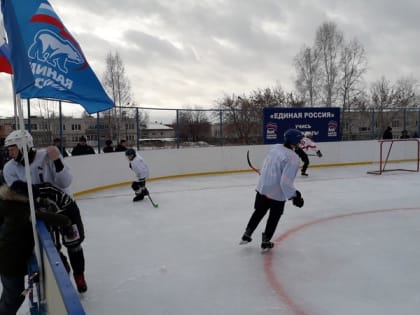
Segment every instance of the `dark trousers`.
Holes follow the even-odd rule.
[[[10,276],[0,275],[1,279],[2,287],[3,287],[2,294],[0,300],[0,315],[15,315],[24,301],[25,297],[22,293],[24,290],[24,276]]]
[[[309,165],[309,160],[308,156],[304,151],[304,150],[300,148],[296,148],[295,151],[295,153],[299,156],[303,163],[302,170],[301,168],[301,173],[306,173],[306,171]]]
[[[61,257],[66,268],[69,272],[69,267],[67,262],[65,258],[61,252],[61,241],[66,248],[69,256],[70,264],[74,274],[80,274],[84,273],[85,269],[85,261],[83,249],[81,244],[84,240],[85,236],[84,226],[81,218],[80,211],[76,203],[72,202],[61,214],[65,215],[70,218],[73,226],[65,228],[54,229],[53,239],[58,251],[61,253]],[[74,234],[76,230],[77,234]],[[78,237],[72,237],[76,235]]]
[[[257,192],[255,199],[254,208],[255,210],[251,216],[246,228],[247,234],[251,235],[257,227],[260,222],[269,210],[269,214],[264,232],[266,240],[270,240],[274,234],[279,221],[283,213],[284,209],[285,201],[279,201],[267,198],[267,197]]]

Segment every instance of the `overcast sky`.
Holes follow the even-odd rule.
[[[386,0],[282,0],[87,0],[66,1],[50,0],[51,4],[68,29],[79,42],[91,66],[99,78],[103,77],[106,53],[117,51],[121,55],[132,89],[134,101],[144,107],[176,108],[199,106],[203,108],[213,108],[216,100],[226,95],[247,95],[256,89],[280,86],[287,91],[294,91],[295,70],[293,66],[293,58],[304,44],[312,46],[317,28],[324,22],[333,21],[344,34],[346,41],[356,37],[365,48],[368,60],[368,71],[365,77],[368,83],[378,79],[382,76],[394,81],[400,77],[411,75],[419,79],[420,61],[420,18],[420,0]],[[0,116],[13,115],[10,77],[0,73]],[[76,113],[82,109],[79,105],[65,104],[66,113]]]

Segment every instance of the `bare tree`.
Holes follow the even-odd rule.
[[[357,39],[354,39],[349,42],[344,44],[343,47],[340,60],[340,72],[341,78],[339,92],[342,98],[342,106],[343,110],[350,109],[352,99],[358,99],[358,96],[362,94],[362,88],[361,84],[363,75],[367,69],[367,61],[364,48]]]
[[[104,74],[103,83],[104,87],[111,95],[114,102],[117,106],[110,110],[108,114],[109,126],[109,139],[113,139],[113,131],[115,130],[117,139],[120,140],[120,135],[122,131],[122,119],[123,111],[122,106],[129,106],[131,103],[131,89],[128,77],[125,72],[125,68],[122,60],[118,52],[113,53],[109,52],[106,58],[106,70]],[[113,126],[113,122],[115,123],[115,127]]]
[[[295,81],[295,85],[297,90],[302,97],[312,107],[314,106],[317,99],[320,78],[319,65],[319,56],[315,50],[310,48],[311,47],[304,46],[299,53],[295,56],[294,61],[294,65],[297,73],[297,77]]]
[[[383,131],[387,125],[391,125],[394,115],[384,115],[384,111],[389,111],[390,108],[394,107],[396,100],[396,95],[395,88],[389,80],[387,80],[383,75],[379,80],[375,81],[371,86],[370,93],[371,102],[374,109],[378,110],[377,118],[377,122],[376,124],[379,130]]]
[[[395,106],[400,108],[404,108],[411,107],[416,105],[416,93],[418,85],[418,80],[413,77],[403,77],[398,79],[395,85]]]
[[[343,36],[342,32],[338,30],[337,25],[333,22],[324,22],[318,29],[316,33],[315,45],[315,49],[321,60],[321,67],[320,67],[322,79],[322,87],[321,91],[322,98],[325,103],[326,107],[331,107],[337,98],[337,88],[339,69],[340,54],[343,42]]]
[[[180,138],[184,140],[197,142],[198,141],[208,140],[211,134],[211,124],[207,116],[205,111],[197,107],[194,109],[186,109],[180,111],[178,125]],[[177,124],[174,122],[174,126]]]
[[[281,87],[282,86],[277,87],[272,89],[268,88],[256,90],[252,92],[248,100],[252,106],[256,110],[261,110],[266,107],[280,107],[284,106],[286,98],[285,93]],[[242,99],[246,99],[245,95]]]

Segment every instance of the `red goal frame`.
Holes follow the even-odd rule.
[[[400,171],[419,172],[419,163],[420,147],[420,143],[419,139],[415,138],[412,138],[408,139],[395,139],[377,140],[380,144],[379,168],[379,170],[375,171],[368,171],[367,173],[369,174],[380,175],[384,172],[395,171]],[[386,165],[387,165],[391,150],[392,150],[393,144],[396,142],[413,142],[417,144],[417,150],[416,169],[405,169],[401,168],[395,169],[385,169]],[[383,147],[384,143],[389,143],[388,151],[386,152],[386,156],[384,159],[384,149]]]

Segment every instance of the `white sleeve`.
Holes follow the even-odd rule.
[[[294,161],[296,160],[292,160],[287,163],[286,164],[283,170],[280,181],[280,185],[287,201],[288,199],[292,198],[295,195],[296,189],[294,185],[294,181],[298,170],[299,168],[299,162]]]
[[[310,151],[314,152],[318,151],[316,144],[311,140],[307,138],[304,138],[303,143],[304,143],[302,147],[305,151]]]
[[[62,157],[60,157],[62,163],[63,163],[64,167],[61,171],[57,172],[55,166],[54,161],[49,160],[48,164],[49,172],[48,172],[51,177],[52,178],[45,178],[44,180],[53,184],[65,190],[67,190],[71,185],[73,178],[73,177],[68,166],[64,163],[64,161]]]
[[[149,171],[147,166],[143,160],[139,157],[132,161],[131,166],[132,164],[132,169],[136,175],[136,176],[139,180],[145,178],[147,178],[149,175]]]
[[[17,163],[13,160],[11,160],[5,164],[3,171],[3,176],[6,183],[9,187],[13,184],[12,183],[20,179],[18,175],[15,163]]]

